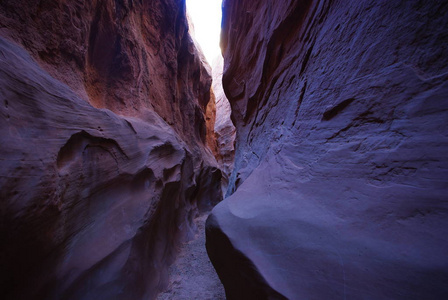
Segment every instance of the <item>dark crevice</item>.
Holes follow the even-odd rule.
[[[350,98],[343,101],[332,108],[324,112],[322,119],[324,121],[328,121],[332,119],[350,105],[355,99],[354,98]]]
[[[210,215],[206,222],[206,249],[212,263],[217,272],[220,279],[224,286],[227,300],[236,300],[240,299],[251,300],[286,300],[287,298],[272,288],[266,281],[260,273],[257,268],[251,260],[234,246],[228,236],[221,230],[217,220],[213,215]]]

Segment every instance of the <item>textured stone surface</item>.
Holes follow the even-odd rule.
[[[224,56],[224,88],[232,106],[232,116],[237,128],[237,143],[235,167],[230,180],[231,190],[236,192],[213,209],[207,228],[207,248],[212,261],[225,287],[228,299],[388,299],[446,299],[448,274],[448,202],[448,136],[448,9],[446,1],[306,1],[290,0],[275,4],[270,1],[241,1],[227,0],[224,4],[222,44]]]
[[[224,176],[226,180],[227,180],[233,169],[233,165],[235,153],[235,142],[236,130],[231,120],[231,109],[230,104],[224,92],[222,84],[223,68],[223,60],[222,56],[218,56],[212,63],[212,86],[216,104],[216,116],[214,124],[215,139],[217,144],[217,150],[218,154],[216,156]]]
[[[190,133],[198,131],[201,135],[205,135],[202,112],[209,101],[210,74],[201,63],[201,58],[189,34],[185,12],[185,2],[181,0],[156,0],[134,1],[123,0],[63,1],[52,0],[42,1],[30,1],[5,0],[0,3],[0,29],[3,36],[7,36],[25,47],[36,60],[54,77],[67,84],[82,98],[88,100],[94,107],[107,108],[121,115],[138,116],[146,109],[154,110],[187,141],[196,142],[196,136]],[[194,97],[197,101],[188,101]]]
[[[196,230],[192,221],[198,214],[221,199],[220,172],[210,150],[205,147],[206,137],[205,111],[209,98],[211,79],[188,33],[183,1],[1,1],[0,6],[1,35],[0,40],[0,156],[0,238],[1,242],[0,273],[1,299],[153,299],[167,284],[167,267],[173,260],[179,243],[190,238]]]
[[[215,132],[216,112],[217,114],[216,108],[215,95],[212,88],[211,90],[210,88],[210,100],[206,108],[206,115],[205,113],[206,121],[206,143],[209,148],[212,152],[215,158],[219,160],[219,153],[217,141],[215,136]]]

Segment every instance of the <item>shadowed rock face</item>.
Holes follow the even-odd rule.
[[[224,89],[232,107],[232,117],[237,129],[237,145],[234,170],[230,180],[230,192],[237,191],[213,209],[207,225],[207,248],[212,261],[225,287],[228,299],[446,299],[448,274],[448,223],[446,195],[448,191],[448,48],[448,8],[445,1],[285,1],[275,4],[271,1],[242,1],[226,0],[224,4],[222,43],[224,58]],[[259,295],[250,297],[252,291],[257,291]]]
[[[3,299],[152,299],[166,285],[166,266],[173,261],[178,243],[191,237],[195,230],[192,220],[200,210],[208,209],[221,199],[220,181],[221,173],[209,149],[205,147],[206,134],[205,109],[209,100],[211,80],[188,33],[183,1],[2,1],[0,5],[1,36],[0,41],[0,189],[1,210],[0,237],[2,241],[0,263],[0,283]]]

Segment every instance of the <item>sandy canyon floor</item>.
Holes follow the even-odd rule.
[[[163,293],[159,294],[157,300],[189,300],[193,299],[202,300],[226,300],[224,289],[208,257],[205,246],[205,224],[208,214],[204,214],[195,220],[198,227],[198,232],[194,240],[189,241],[182,246],[176,262],[170,266],[170,280],[168,289]]]

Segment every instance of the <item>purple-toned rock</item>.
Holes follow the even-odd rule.
[[[222,43],[224,58],[224,88],[232,107],[232,117],[237,129],[235,168],[230,179],[230,187],[235,193],[214,208],[207,224],[207,247],[209,255],[225,287],[228,299],[448,299],[448,201],[448,35],[448,9],[446,1],[306,1],[292,0],[280,2],[226,0],[224,4]]]
[[[179,244],[192,237],[196,229],[193,222],[199,211],[208,209],[222,198],[220,186],[221,171],[206,144],[205,112],[210,96],[211,79],[188,32],[183,1],[39,1],[7,1],[0,2],[0,194],[0,253],[1,299],[153,299],[167,284],[167,266],[173,261]]]

